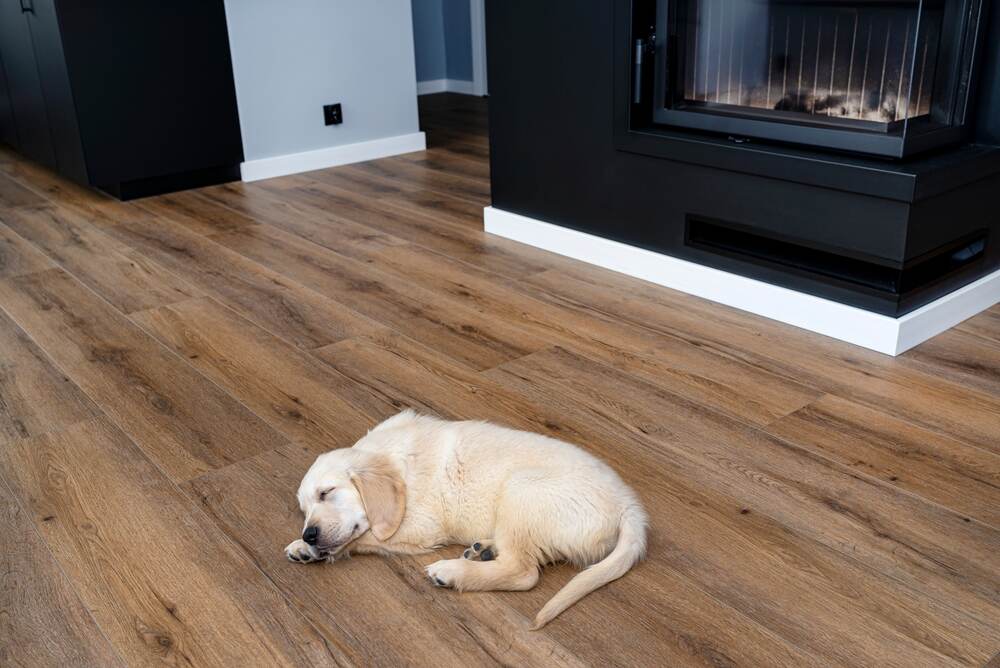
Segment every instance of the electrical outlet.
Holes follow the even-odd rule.
[[[340,124],[343,122],[343,116],[340,102],[335,104],[325,105],[323,106],[325,126]]]

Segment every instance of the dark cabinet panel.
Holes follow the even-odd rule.
[[[57,164],[49,130],[45,100],[35,59],[27,12],[22,12],[20,0],[0,0],[0,47],[7,77],[7,83],[17,129],[19,150],[27,156],[50,167],[56,168]]]
[[[174,0],[167,2],[124,0],[103,0],[96,2],[57,0],[62,37],[85,147],[102,146],[100,153],[87,151],[91,181],[102,187],[113,183],[152,178],[188,170],[194,165],[205,168],[237,164],[242,161],[242,148],[224,7],[222,0]]]
[[[10,97],[8,90],[6,73],[3,63],[2,52],[0,52],[0,141],[18,149],[18,143]]]
[[[223,0],[0,0],[0,138],[31,158],[55,169],[67,177],[126,199],[239,179],[243,153]]]
[[[34,50],[36,64],[46,105],[49,132],[57,165],[60,172],[76,181],[87,182],[87,171],[77,121],[77,115],[65,61],[54,0],[31,0],[33,11],[27,14]]]
[[[979,111],[977,117],[977,142],[996,145],[1000,143],[1000,110],[1000,85],[1000,36],[1000,3],[994,3],[991,13],[991,36],[985,46],[988,55],[983,80],[980,85],[981,90]]]

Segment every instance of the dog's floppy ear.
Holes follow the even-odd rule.
[[[380,541],[388,540],[398,529],[402,522],[405,512],[405,484],[400,474],[385,456],[375,456],[364,466],[351,471],[350,477],[361,497],[372,533]]]

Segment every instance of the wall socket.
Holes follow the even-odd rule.
[[[343,122],[343,116],[340,102],[335,104],[325,105],[323,106],[325,126],[340,124]]]

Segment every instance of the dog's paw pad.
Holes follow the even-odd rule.
[[[464,551],[462,556],[466,559],[473,560],[490,561],[496,558],[496,552],[492,542],[485,540],[474,542],[471,546]]]

